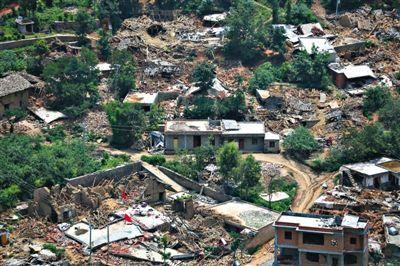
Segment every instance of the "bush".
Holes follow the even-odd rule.
[[[61,125],[60,125],[55,126],[55,127],[44,130],[45,131],[45,135],[44,135],[47,141],[53,142],[60,141],[64,140],[66,136],[66,132],[64,131],[64,127]]]
[[[54,253],[57,257],[57,258],[61,258],[63,255],[65,251],[65,249],[60,248],[60,249],[55,246],[56,245],[49,243],[47,243],[43,245],[43,249],[45,249],[49,250]]]
[[[163,165],[166,163],[166,159],[165,156],[158,154],[154,154],[156,155],[143,155],[141,156],[141,160],[155,166],[160,165],[162,166]]]
[[[291,15],[291,16],[287,22],[287,23],[295,25],[299,25],[301,24],[317,22],[317,18],[312,11],[306,4],[302,3],[292,6]]]
[[[308,158],[312,153],[318,149],[318,143],[308,129],[303,127],[299,127],[293,131],[290,135],[285,138],[283,145],[287,152],[300,158]]]
[[[379,86],[378,86],[367,89],[365,95],[363,109],[365,115],[368,115],[377,111],[386,105],[392,98],[390,93],[388,89],[384,87]]]
[[[0,75],[4,75],[7,72],[12,71],[16,71],[14,72],[20,71],[26,69],[27,65],[26,61],[24,59],[19,57],[14,51],[10,50],[5,50],[0,52]]]

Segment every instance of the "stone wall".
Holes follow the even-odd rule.
[[[44,40],[49,43],[50,42],[55,40],[58,39],[63,42],[73,42],[78,40],[78,36],[72,35],[64,35],[58,34],[60,35],[56,35],[47,37],[43,37],[28,39],[24,39],[12,41],[0,42],[0,50],[13,49],[31,45],[33,45],[36,41],[40,40]]]
[[[220,202],[223,202],[228,201],[232,199],[232,197],[220,191],[216,191],[212,189],[207,187],[203,187],[199,184],[198,183],[183,176],[171,170],[161,166],[157,167],[166,175],[172,179],[180,185],[190,190],[194,191],[199,192],[203,189],[202,194],[203,195],[210,197]]]
[[[128,176],[131,174],[142,170],[142,166],[140,160],[135,162],[131,163],[116,167],[116,168],[100,171],[93,173],[88,174],[74,178],[70,179],[66,179],[66,182],[74,186],[80,185],[84,187],[88,187],[90,186],[97,185],[103,181],[112,179],[116,181]]]

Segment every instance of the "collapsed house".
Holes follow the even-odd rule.
[[[361,87],[366,84],[370,80],[375,80],[376,76],[375,75],[368,65],[354,65],[342,66],[337,63],[333,63],[328,65],[328,67],[331,73],[333,82],[336,86],[340,88],[344,88],[349,85],[352,87]]]
[[[306,51],[309,55],[312,55],[316,53],[327,53],[329,56],[329,62],[336,62],[338,58],[337,54],[334,48],[330,43],[328,39],[323,37],[300,37],[299,40],[300,44],[299,49],[302,50]]]
[[[391,257],[395,257],[400,258],[400,237],[399,233],[400,227],[400,217],[397,215],[387,214],[382,216],[382,218],[384,229],[385,238],[386,240],[384,252],[385,256]]]
[[[376,188],[385,189],[396,188],[400,186],[400,161],[384,157],[368,162],[344,165],[340,168],[341,176],[340,181],[342,185],[353,186],[357,187],[360,185],[366,188]]]
[[[283,212],[274,223],[275,233],[275,247],[274,260],[276,264],[280,265],[284,264],[297,265],[368,265],[368,233],[369,225],[367,221],[356,216],[351,215],[347,215],[343,217],[336,216],[320,215],[297,213]]]
[[[277,136],[273,136],[273,138],[266,134],[265,127],[263,122],[238,122],[234,120],[207,120],[184,120],[166,121],[164,132],[165,138],[165,153],[173,153],[179,150],[192,150],[203,145],[212,145],[217,147],[222,145],[226,141],[233,141],[237,143],[240,150],[244,152],[279,152],[279,140]]]
[[[272,226],[274,221],[278,218],[279,214],[278,213],[265,208],[263,208],[247,202],[236,200],[231,200],[211,207],[211,210],[217,214],[223,216],[226,224],[238,231],[243,235],[251,236],[246,239],[245,243],[244,243],[247,249],[256,247],[272,239],[274,235]]]

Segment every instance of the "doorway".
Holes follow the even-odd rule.
[[[244,149],[244,139],[239,139],[239,149],[242,150]]]
[[[202,146],[201,145],[201,136],[193,136],[193,146],[194,148]]]

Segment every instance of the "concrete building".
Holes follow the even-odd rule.
[[[364,266],[368,265],[368,234],[369,226],[367,221],[352,215],[347,215],[343,217],[284,212],[274,223],[275,233],[275,242],[274,265],[335,265],[339,266],[350,265],[360,265]]]
[[[33,27],[35,23],[31,20],[26,18],[18,17],[15,21],[17,25],[18,30],[23,34],[32,34],[34,31]]]
[[[372,188],[388,189],[393,188],[398,188],[400,185],[400,161],[393,159],[384,157],[372,161],[352,164],[344,165],[340,168],[341,176],[341,184],[351,186],[351,185],[356,186],[361,185],[361,187]]]
[[[151,105],[159,103],[158,102],[158,93],[149,93],[135,92],[131,92],[124,98],[124,103],[128,103],[139,104],[142,108],[142,109],[146,111],[150,111]]]
[[[234,120],[177,120],[166,122],[164,131],[165,139],[165,153],[173,153],[177,150],[192,150],[203,145],[212,145],[217,147],[222,145],[225,141],[233,141],[237,143],[239,148],[242,152],[279,152],[279,136],[271,133],[266,134],[265,127],[263,122],[238,122]]]
[[[29,91],[32,87],[31,83],[27,80],[21,76],[17,74],[12,74],[4,78],[0,79],[0,118],[2,118],[7,110],[17,108],[26,108],[28,104]]]

